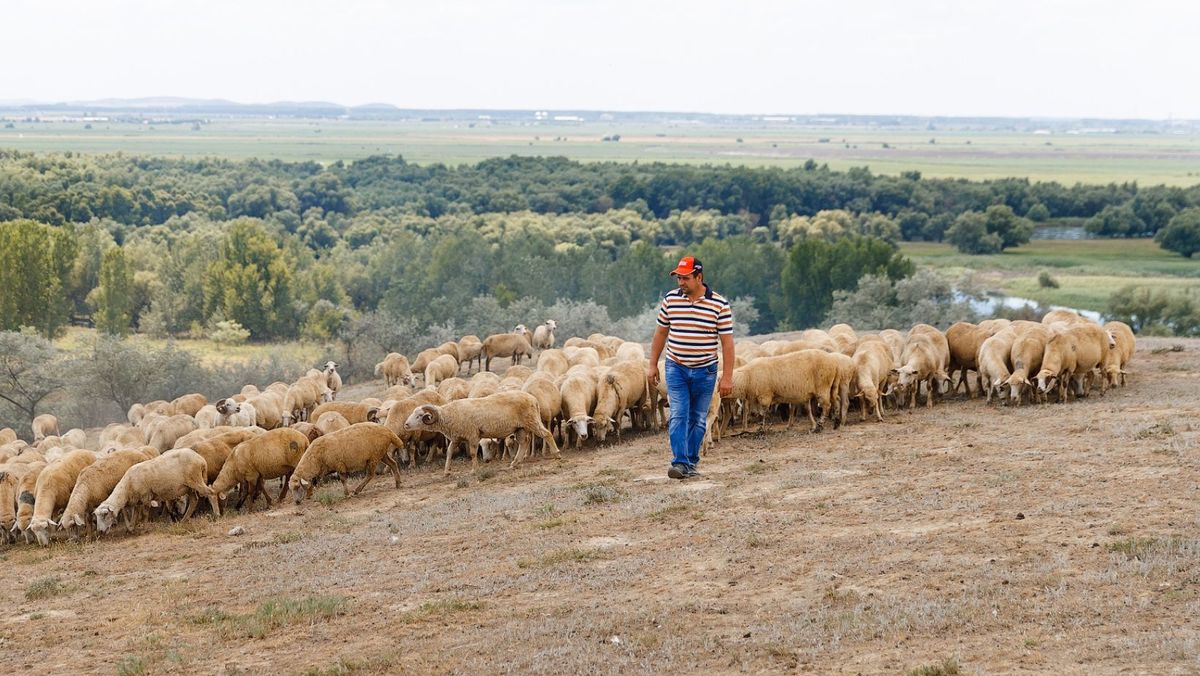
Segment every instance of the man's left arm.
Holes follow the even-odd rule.
[[[720,338],[722,353],[722,371],[719,382],[718,388],[719,394],[722,398],[726,398],[732,393],[734,361],[735,357],[734,342],[732,334],[721,334]]]

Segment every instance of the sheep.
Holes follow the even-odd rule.
[[[1066,400],[1068,385],[1073,386],[1077,397],[1086,397],[1092,370],[1102,365],[1105,353],[1111,349],[1109,342],[1111,338],[1098,324],[1085,320],[1054,334],[1047,340],[1042,359],[1042,367],[1037,376],[1038,390],[1045,395],[1057,385],[1062,388],[1059,395],[1060,403]]]
[[[977,326],[981,329],[988,332],[989,336],[997,334],[1002,330],[1010,326],[1013,323],[1007,319],[1000,318],[996,319],[989,319],[980,321]]]
[[[860,419],[866,421],[868,406],[872,408],[878,421],[883,421],[880,393],[893,367],[893,359],[890,347],[881,340],[870,341],[865,339],[860,340],[853,357],[856,369],[857,390],[861,400]]]
[[[467,380],[459,377],[454,377],[443,380],[439,383],[437,389],[438,393],[448,400],[454,400],[468,397],[471,385]]]
[[[523,378],[515,377],[509,377],[505,376],[502,380],[496,387],[496,391],[507,391],[520,390],[524,382]]]
[[[433,448],[428,445],[437,440],[438,435],[430,433],[414,433],[404,428],[404,422],[412,411],[421,405],[430,403],[440,405],[449,402],[435,391],[429,390],[424,390],[410,397],[396,402],[392,407],[385,421],[385,425],[405,444],[405,453],[410,444],[414,449],[409,461],[409,466],[415,466],[417,458],[416,449],[418,444],[427,446],[426,462],[432,454]]]
[[[1104,323],[1103,327],[1116,344],[1105,353],[1102,376],[1106,379],[1109,386],[1115,387],[1119,384],[1123,387],[1126,383],[1126,373],[1125,368],[1133,356],[1136,346],[1136,339],[1130,327],[1123,322],[1114,320]]]
[[[650,397],[648,384],[646,379],[644,360],[622,362],[611,367],[598,379],[596,386],[596,402],[592,415],[595,422],[595,434],[598,442],[604,442],[608,431],[615,429],[619,441],[622,420],[627,409],[631,411],[631,424],[636,427],[642,417],[641,409],[647,405]]]
[[[216,404],[217,411],[221,414],[221,425],[240,427],[256,426],[258,421],[257,410],[249,401],[237,401],[232,398],[225,398]]]
[[[990,335],[987,330],[983,329],[972,323],[960,321],[955,323],[946,330],[945,335],[948,345],[950,357],[948,369],[948,373],[952,380],[956,370],[959,375],[957,382],[953,383],[953,391],[957,392],[960,386],[965,387],[968,396],[973,397],[978,393],[972,393],[967,377],[967,370],[976,371],[977,389],[982,391],[983,384],[978,372],[976,358],[980,346]]]
[[[138,425],[140,421],[146,414],[146,409],[144,405],[140,403],[134,403],[129,409],[127,413],[127,420],[132,425]]]
[[[894,329],[884,329],[879,332],[879,337],[890,347],[893,354],[893,363],[897,366],[902,363],[901,359],[905,341],[904,335],[900,332]]]
[[[467,398],[476,399],[493,394],[499,390],[500,380],[480,379],[473,379],[470,384]]]
[[[563,348],[563,353],[568,361],[569,367],[573,367],[579,365],[600,366],[602,358],[596,348],[591,346],[572,346]]]
[[[142,446],[146,444],[147,440],[144,432],[136,427],[121,425],[111,430],[107,429],[100,435],[100,453],[105,454],[119,449]]]
[[[302,433],[307,437],[310,442],[323,435],[322,434],[321,430],[311,423],[305,422],[298,422],[287,428],[278,428],[281,429],[292,429]]]
[[[26,473],[19,478],[15,492],[17,496],[17,509],[14,522],[10,527],[10,533],[14,534],[24,530],[26,543],[30,542],[30,534],[27,529],[33,516],[34,510],[37,481],[43,471],[50,463],[42,461],[26,463]]]
[[[31,447],[26,447],[15,456],[9,458],[6,464],[12,465],[19,464],[41,462],[49,462],[46,457]]]
[[[407,430],[441,432],[449,442],[444,472],[449,475],[452,449],[457,441],[462,440],[471,457],[472,471],[478,468],[478,459],[475,451],[481,438],[503,439],[512,434],[517,433],[518,452],[509,467],[516,467],[526,457],[527,451],[524,437],[529,434],[539,437],[550,449],[555,458],[561,458],[558,447],[548,429],[542,424],[536,398],[529,393],[518,391],[497,393],[478,400],[469,399],[450,402],[442,406],[425,404],[413,410],[403,425]]]
[[[252,424],[268,430],[281,426],[283,417],[282,412],[283,400],[273,392],[266,392],[249,398],[245,403],[238,405],[252,407],[255,413],[255,420]]]
[[[466,335],[461,337],[457,344],[457,356],[460,364],[467,363],[467,373],[470,374],[472,362],[482,362],[482,342],[476,335]]]
[[[85,448],[87,445],[87,439],[86,434],[82,429],[76,428],[72,428],[62,435],[61,438],[64,444],[73,448]]]
[[[799,339],[802,340],[819,344],[821,348],[829,352],[839,352],[842,348],[832,337],[828,332],[818,329],[808,329],[801,332]]]
[[[49,546],[49,527],[59,525],[53,519],[67,504],[80,473],[85,468],[94,463],[98,458],[97,454],[88,450],[74,450],[49,465],[41,472],[36,483],[35,492],[34,511],[27,530],[36,537],[38,543],[43,546]]]
[[[116,523],[118,515],[124,514],[127,532],[132,532],[137,522],[136,512],[154,501],[164,503],[188,496],[188,506],[182,518],[186,519],[194,512],[200,497],[207,497],[215,515],[220,516],[220,505],[206,483],[207,464],[203,457],[190,448],[177,448],[131,466],[117,484],[110,495],[93,511],[99,533],[107,533]]]
[[[381,397],[386,400],[387,399],[397,400],[405,398],[413,394],[414,390],[411,386],[403,384],[399,384],[390,387],[384,391]]]
[[[424,372],[424,378],[426,387],[432,387],[437,385],[441,380],[456,376],[459,369],[459,363],[456,357],[443,354],[430,361]]]
[[[1012,347],[1019,335],[1018,330],[1010,327],[1000,331],[996,334],[984,340],[980,347],[976,357],[978,372],[985,395],[985,401],[990,405],[993,394],[1004,396],[1004,385],[1009,384],[1012,368],[1011,359]]]
[[[827,333],[829,336],[838,346],[839,351],[846,356],[853,357],[858,345],[859,339],[854,329],[847,324],[842,323],[831,326]]]
[[[511,357],[514,364],[519,364],[522,357],[532,356],[532,347],[526,334],[515,333],[492,334],[482,342],[481,354],[484,360],[484,370],[490,371],[490,364],[493,359],[499,357]]]
[[[378,414],[378,407],[374,407],[358,402],[326,402],[315,408],[310,415],[310,419],[319,420],[320,416],[326,412],[333,411],[340,413],[352,424],[367,422],[379,423]]]
[[[237,485],[243,485],[243,501],[248,496],[252,508],[259,492],[263,494],[269,508],[272,501],[263,484],[265,480],[283,478],[277,500],[282,501],[286,496],[290,476],[311,442],[307,435],[293,428],[280,428],[243,442],[234,447],[209,489],[222,501],[230,489]]]
[[[59,435],[58,418],[51,414],[41,414],[34,418],[31,425],[32,429],[34,442],[40,441],[48,435]]]
[[[512,365],[503,374],[503,379],[516,378],[523,382],[524,382],[535,370],[526,365]]]
[[[27,449],[33,449],[25,441],[18,439],[0,445],[0,464],[6,463],[11,459],[16,457]]]
[[[1041,323],[1047,325],[1057,322],[1063,322],[1069,324],[1074,324],[1081,321],[1088,321],[1081,317],[1076,311],[1064,308],[1058,308],[1052,310],[1042,317]]]
[[[1007,381],[1010,389],[1008,400],[1019,406],[1030,381],[1031,374],[1037,374],[1040,370],[1046,343],[1053,334],[1049,327],[1039,326],[1025,328],[1020,334],[1016,334],[1009,352],[1009,359],[1012,369]],[[1031,395],[1038,396],[1036,389],[1029,389]]]
[[[537,400],[539,413],[544,426],[553,432],[555,422],[560,416],[562,408],[561,394],[559,388],[553,381],[546,378],[536,378],[532,377],[522,385],[522,391],[529,393]],[[542,449],[544,454],[545,446],[543,442]]]
[[[857,394],[857,365],[853,358],[841,352],[829,353],[837,367],[837,375],[830,392],[831,404],[831,414],[834,430],[845,424],[848,413],[849,399],[852,394]]]
[[[158,448],[162,452],[172,448],[178,438],[196,429],[196,422],[191,416],[182,414],[158,419],[146,430],[147,436],[147,444]]]
[[[401,481],[399,466],[389,453],[393,447],[401,450],[401,461],[408,461],[404,443],[389,427],[372,422],[362,422],[321,437],[310,443],[296,465],[288,482],[288,488],[293,491],[294,501],[298,504],[311,494],[314,480],[329,472],[337,472],[346,496],[350,496],[351,492],[346,482],[347,473],[366,469],[367,477],[352,490],[357,496],[375,476],[375,469],[380,462],[386,464],[394,476],[396,489],[400,487]]]
[[[594,426],[596,422],[592,414],[596,404],[596,379],[589,374],[568,372],[559,384],[562,416],[565,424],[561,428],[563,445],[569,442],[569,435],[575,434],[575,448],[579,448],[582,442],[589,437],[589,426]]]
[[[336,396],[342,386],[342,379],[336,369],[340,366],[334,361],[330,360],[325,363],[324,368],[324,372],[326,379],[326,384],[331,392],[331,399],[336,399]]]
[[[536,371],[544,371],[559,376],[563,374],[570,368],[570,364],[561,349],[548,349],[542,351],[538,356],[536,367]]]
[[[207,474],[206,483],[211,483],[218,475],[223,465],[234,447],[241,443],[266,433],[259,428],[233,428],[232,430],[203,440],[194,442],[185,448],[190,448],[206,460]]]
[[[420,352],[412,363],[411,368],[412,372],[419,374],[423,374],[425,370],[432,361],[443,354],[458,358],[458,351],[457,344],[451,340],[434,348],[427,349]]]
[[[809,349],[777,356],[760,358],[734,371],[734,387],[748,405],[755,404],[761,411],[776,403],[803,404],[807,409],[813,432],[817,432],[823,427],[831,409],[831,393],[839,376],[839,366],[831,353],[817,349]],[[813,417],[812,400],[821,406],[821,414],[819,419]],[[788,415],[788,428],[792,423],[792,415]],[[765,415],[760,429],[765,429],[766,420]]]
[[[413,374],[408,358],[400,353],[391,352],[375,367],[375,375],[383,375],[388,386],[399,384],[413,384]]]
[[[208,404],[207,398],[202,394],[195,393],[179,396],[171,402],[173,414],[185,414],[194,417],[199,410]]]
[[[351,424],[347,418],[339,412],[330,410],[322,413],[315,423],[316,428],[324,435],[350,426]]]
[[[935,395],[940,385],[948,383],[950,378],[946,372],[949,360],[949,350],[944,336],[934,328],[937,336],[922,332],[911,333],[902,354],[902,365],[893,370],[897,378],[897,385],[902,392],[911,392],[909,399],[909,408],[915,407],[921,383],[925,383],[927,387],[926,407],[931,408],[934,403]]]
[[[619,346],[614,355],[618,361],[632,361],[644,365],[647,358],[643,347],[640,343],[632,342],[624,342]]]
[[[220,425],[222,417],[213,404],[207,404],[197,411],[194,417],[198,428],[203,429],[215,427]]]
[[[35,463],[22,463],[0,464],[0,542],[10,543],[15,541],[15,535],[18,530],[17,523],[17,504],[27,504],[31,516],[37,475],[47,465],[43,461]],[[18,497],[22,495],[21,487],[29,473],[34,474],[28,486],[28,503]]]
[[[59,522],[59,528],[67,531],[70,539],[77,539],[77,528],[84,527],[91,535],[94,524],[90,517],[93,511],[102,501],[108,497],[129,468],[138,463],[160,455],[158,450],[150,446],[143,446],[139,448],[126,448],[102,457],[80,472]]]
[[[553,348],[555,341],[554,332],[557,326],[556,321],[547,319],[545,323],[536,327],[533,333],[533,337],[532,344],[534,348],[541,350]]]
[[[177,439],[173,447],[175,448],[192,447],[197,443],[229,433],[234,432],[261,434],[266,430],[256,427],[245,427],[217,426],[217,427],[197,429]]]

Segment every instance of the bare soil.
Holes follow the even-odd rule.
[[[461,459],[448,479],[436,464],[405,473],[401,490],[379,479],[361,495],[342,500],[336,482],[306,504],[174,524],[155,524],[94,542],[0,546],[5,583],[0,591],[0,647],[5,673],[451,673],[742,672],[893,673],[937,666],[948,672],[1160,673],[1200,671],[1200,531],[1195,510],[1200,481],[1200,340],[1143,339],[1127,387],[1064,405],[1001,407],[963,398],[909,411],[819,434],[775,425],[766,433],[727,437],[702,461],[705,478],[673,483],[664,476],[669,457],[665,433],[630,435],[617,444],[565,451],[562,462],[539,458],[516,470],[492,464],[475,476]],[[1150,349],[1173,344],[1185,349],[1153,355]]]

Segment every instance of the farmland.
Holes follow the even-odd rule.
[[[390,121],[319,119],[271,119],[265,118],[218,118],[199,124],[177,121],[30,122],[17,120],[0,130],[0,147],[36,152],[123,153],[176,157],[262,158],[329,163],[381,154],[400,154],[415,163],[467,164],[498,156],[562,156],[581,161],[712,163],[765,167],[796,167],[811,159],[837,170],[866,166],[883,175],[915,170],[925,176],[982,180],[1017,176],[1039,181],[1098,183],[1136,181],[1142,185],[1188,186],[1200,183],[1200,136],[1192,133],[1035,133],[1028,131],[937,129],[867,125],[818,126],[797,124],[664,122],[660,124],[633,122],[544,123],[503,121]]]

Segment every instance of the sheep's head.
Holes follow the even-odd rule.
[[[528,331],[527,327],[523,324],[517,324],[513,332],[517,334],[522,335],[526,334]]]
[[[101,504],[93,512],[96,519],[97,529],[100,533],[104,533],[111,529],[116,523],[118,512],[113,510],[108,504]]]
[[[292,491],[294,503],[298,505],[305,499],[311,496],[314,487],[312,481],[298,477],[293,475],[288,484],[289,490]]]
[[[616,429],[619,424],[614,418],[606,416],[599,420],[589,419],[594,427],[594,434],[599,442],[604,442],[606,438],[607,433]]]
[[[440,419],[440,412],[437,406],[426,404],[415,408],[403,425],[405,430],[420,430],[427,429],[436,424]]]
[[[940,369],[933,375],[939,386],[939,393],[943,394],[947,392],[951,383],[951,378],[944,370]]]
[[[897,385],[902,388],[908,388],[915,384],[916,378],[916,371],[909,366],[904,366],[897,369],[892,369],[892,373],[896,375],[897,381]]]
[[[45,518],[33,518],[30,523],[28,529],[36,538],[38,543],[42,546],[49,546],[49,530],[51,526],[57,527],[59,525],[52,520]]]
[[[288,410],[283,412],[281,416],[281,426],[286,427],[291,426],[296,417],[295,411]]]
[[[214,406],[221,415],[229,415],[237,412],[239,409],[238,403],[229,397],[218,401]]]
[[[595,426],[596,420],[590,416],[581,414],[570,418],[567,422],[581,439],[587,439],[589,435],[589,426]]]
[[[324,366],[324,372],[327,374],[335,372],[339,365],[332,360],[326,362]]]
[[[321,387],[321,393],[320,398],[322,402],[330,402],[334,400],[334,396],[332,390],[326,386]]]
[[[549,331],[553,332],[557,328],[557,324],[555,320],[549,319],[544,322]]]
[[[1039,392],[1047,393],[1054,389],[1058,380],[1058,374],[1044,369],[1037,376],[1038,388]]]

